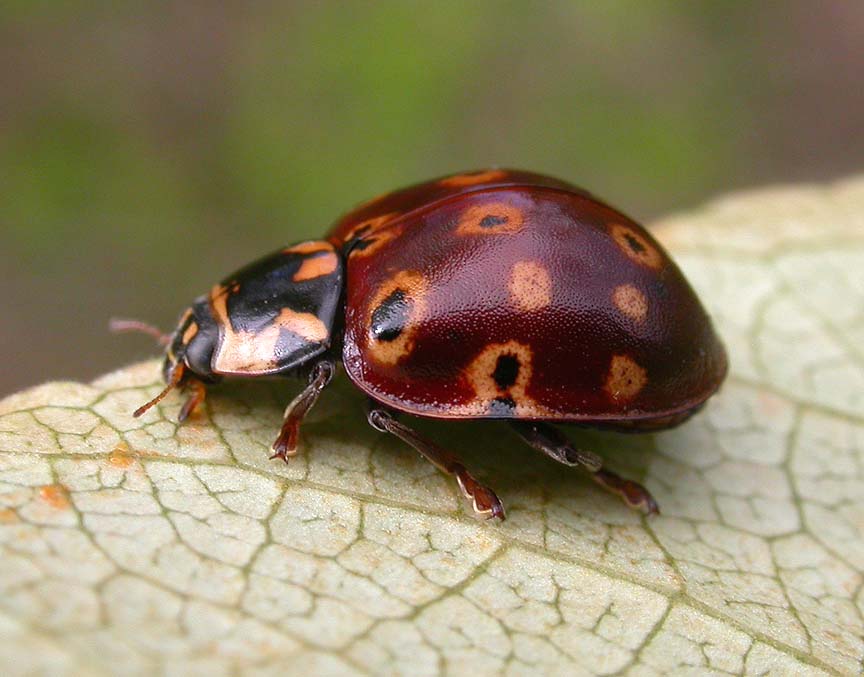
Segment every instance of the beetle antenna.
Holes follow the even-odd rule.
[[[147,334],[153,337],[158,341],[160,345],[168,345],[171,339],[170,335],[164,333],[156,327],[139,320],[112,318],[109,322],[109,330],[114,333],[138,332]]]
[[[171,378],[166,387],[155,397],[137,409],[133,413],[133,417],[138,418],[155,405],[159,403],[164,397],[180,383],[185,371],[182,364],[178,364],[173,371]]]

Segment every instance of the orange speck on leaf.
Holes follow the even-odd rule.
[[[128,447],[124,444],[118,444],[112,451],[108,457],[108,463],[114,467],[123,468],[127,468],[133,464],[134,456],[129,453]]]
[[[19,522],[19,518],[17,514],[13,509],[5,508],[0,510],[0,524],[7,524]]]
[[[67,489],[63,486],[59,484],[53,484],[41,487],[39,491],[40,498],[55,509],[60,510],[67,509],[70,505],[69,494]]]

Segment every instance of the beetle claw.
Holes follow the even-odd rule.
[[[659,507],[656,501],[649,491],[639,483],[625,479],[613,472],[606,470],[600,470],[591,474],[592,479],[598,484],[607,490],[620,496],[628,506],[649,515],[660,513]]]
[[[281,432],[279,436],[270,449],[274,452],[269,458],[269,460],[281,459],[286,463],[288,463],[290,458],[298,454],[296,446],[296,441],[292,445],[288,439],[289,435],[283,435]]]
[[[477,515],[486,519],[497,518],[503,521],[506,517],[503,505],[494,492],[477,481],[467,470],[458,457],[421,436],[411,428],[396,420],[390,411],[375,406],[368,414],[369,423],[377,430],[392,434],[410,445],[443,472],[455,477],[462,492],[472,503],[473,509]]]
[[[594,481],[607,490],[620,496],[629,507],[649,514],[660,514],[657,502],[646,488],[639,483],[623,478],[617,474],[602,467],[602,458],[592,452],[576,449],[562,432],[549,424],[541,422],[526,422],[515,420],[510,424],[528,444],[563,464],[583,467]]]
[[[282,427],[279,434],[271,448],[274,453],[268,459],[281,459],[287,463],[289,458],[297,454],[299,432],[302,421],[310,409],[314,406],[323,390],[333,378],[335,371],[335,365],[327,360],[323,360],[314,366],[310,373],[308,385],[292,401],[286,408]]]
[[[477,482],[463,467],[457,472],[456,479],[465,497],[472,501],[472,506],[476,514],[485,519],[497,518],[504,522],[506,515],[502,502],[492,490]]]

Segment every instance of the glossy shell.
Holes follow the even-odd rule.
[[[674,262],[644,228],[587,193],[555,179],[522,172],[491,170],[441,179],[393,193],[366,204],[337,222],[329,240],[342,248],[347,260],[343,362],[350,379],[372,398],[398,410],[435,418],[520,418],[639,428],[660,427],[678,422],[697,409],[721,385],[727,366],[725,353],[700,302]]]

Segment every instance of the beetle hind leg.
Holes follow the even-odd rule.
[[[426,439],[407,426],[396,420],[390,412],[379,407],[373,407],[368,414],[369,424],[378,431],[392,434],[411,446],[444,473],[455,476],[462,492],[472,503],[475,514],[487,519],[497,518],[503,521],[505,517],[504,506],[492,490],[478,482],[468,471],[457,456]]]
[[[602,459],[594,453],[576,449],[562,432],[550,424],[540,422],[513,420],[510,424],[522,438],[532,447],[546,454],[560,463],[571,466],[580,466],[587,471],[593,480],[608,491],[621,497],[628,506],[649,514],[659,514],[659,506],[649,491],[640,484],[624,478],[613,472],[603,468]]]
[[[294,456],[297,452],[297,444],[300,426],[305,416],[317,401],[321,393],[330,382],[335,374],[335,364],[328,360],[323,360],[315,365],[310,373],[308,384],[304,389],[286,408],[284,415],[283,424],[279,434],[272,446],[273,455],[269,459],[280,458],[287,462],[289,457]]]

